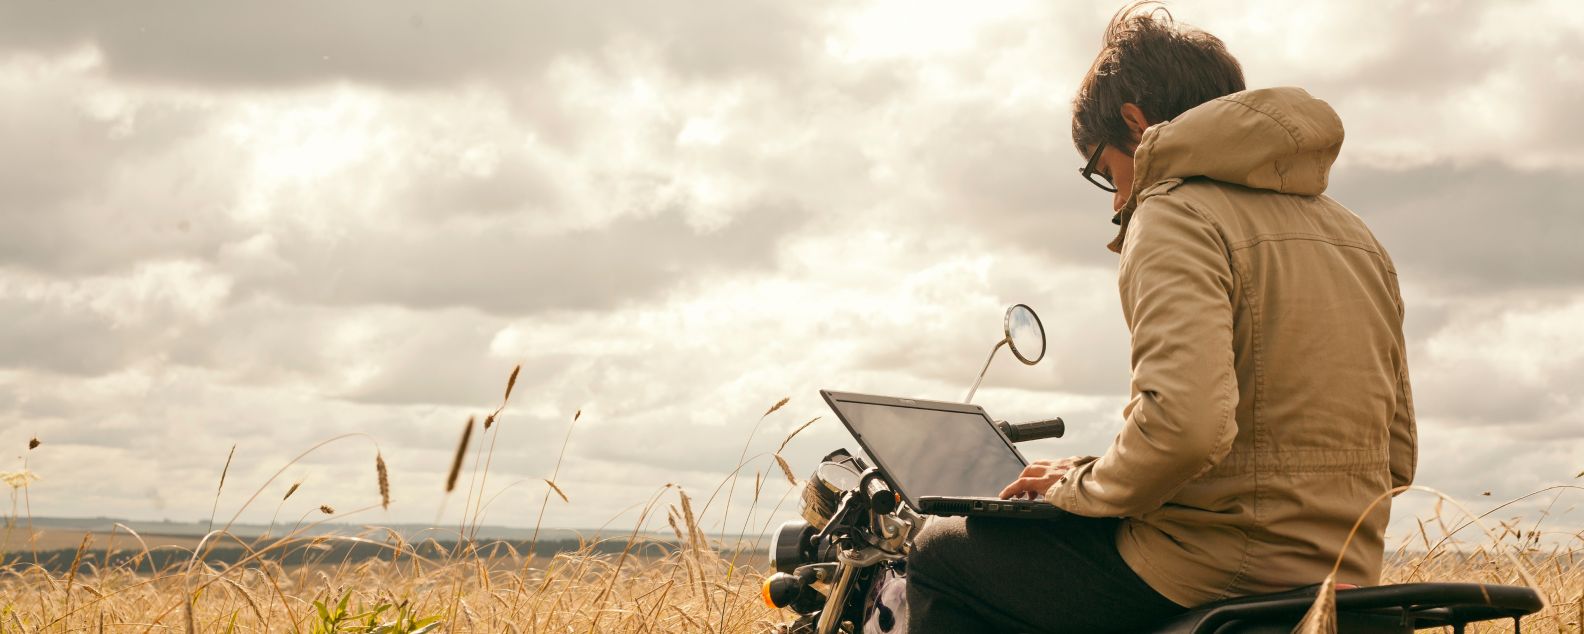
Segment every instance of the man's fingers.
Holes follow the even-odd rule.
[[[997,496],[1002,499],[1009,499],[1016,496],[1027,495],[1035,498],[1042,497],[1048,489],[1063,479],[1070,469],[1066,467],[1054,468],[1048,468],[1041,467],[1036,471],[1034,467],[1026,468],[1023,475],[1004,488]]]
[[[1020,474],[1020,477],[1037,477],[1053,473],[1070,471],[1082,457],[1069,457],[1058,460],[1044,459],[1036,460],[1027,465]]]
[[[1052,481],[1070,471],[1070,467],[1064,466],[1056,466],[1052,467],[1042,467],[1038,472],[1030,473],[1027,469],[1020,477],[1024,479],[1038,479]]]
[[[1002,499],[1010,499],[1016,496],[1022,495],[1028,492],[1026,484],[1030,479],[1026,478],[1021,478],[1011,483],[998,494],[998,497]]]
[[[1044,489],[1049,487],[1043,483],[1054,481],[1054,476],[1045,476],[1043,477],[1026,477],[1020,478],[1007,486],[998,496],[1003,499],[1009,499],[1016,496],[1027,494],[1043,495]]]

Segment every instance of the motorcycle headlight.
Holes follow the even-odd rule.
[[[772,569],[779,572],[790,573],[800,566],[810,563],[810,539],[816,532],[815,528],[806,522],[798,521],[789,521],[782,524],[775,532],[772,538],[769,550],[769,564]]]
[[[843,450],[838,450],[825,458],[807,480],[801,495],[801,517],[817,529],[822,529],[834,513],[843,493],[856,488],[860,480],[861,464]]]

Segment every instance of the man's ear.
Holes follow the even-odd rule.
[[[1140,107],[1133,103],[1124,103],[1120,109],[1121,115],[1129,129],[1132,143],[1137,144],[1141,139],[1143,133],[1150,125]]]

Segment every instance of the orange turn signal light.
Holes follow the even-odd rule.
[[[762,587],[762,598],[767,606],[776,609],[784,608],[795,603],[803,592],[803,584],[798,578],[786,573],[775,573],[765,578]]]

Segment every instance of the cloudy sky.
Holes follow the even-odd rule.
[[[220,508],[233,511],[280,466],[319,440],[355,431],[374,437],[391,465],[395,504],[356,516],[364,522],[432,522],[462,422],[495,407],[512,366],[524,368],[494,444],[487,523],[532,525],[570,419],[581,410],[559,479],[572,503],[552,503],[548,526],[630,525],[634,507],[670,481],[705,496],[736,463],[760,413],[786,395],[791,403],[764,421],[747,454],[772,450],[792,427],[824,414],[784,452],[802,476],[825,450],[853,444],[817,397],[821,387],[953,400],[967,389],[1011,302],[1032,304],[1051,332],[1047,362],[1033,369],[999,358],[977,400],[1003,419],[1066,417],[1069,438],[1030,449],[1035,457],[1101,452],[1119,427],[1128,384],[1127,341],[1116,294],[1109,196],[1080,180],[1068,132],[1071,98],[1114,2],[486,2],[351,1],[226,4],[163,1],[99,4],[7,2],[0,6],[0,405],[1,470],[26,466],[42,476],[29,495],[35,515],[205,519],[228,448],[238,446]],[[1330,193],[1370,222],[1402,270],[1421,441],[1420,481],[1480,506],[1570,479],[1584,466],[1584,214],[1573,189],[1584,169],[1584,15],[1565,2],[1313,2],[1299,7],[1232,1],[1173,4],[1177,17],[1223,37],[1255,86],[1302,85],[1338,109],[1349,130]],[[302,479],[294,504],[352,509],[375,503],[372,443],[358,436],[312,454],[268,490],[269,501]],[[760,470],[771,501],[787,487],[763,456],[745,471],[738,509]],[[243,515],[267,521],[273,501]]]

